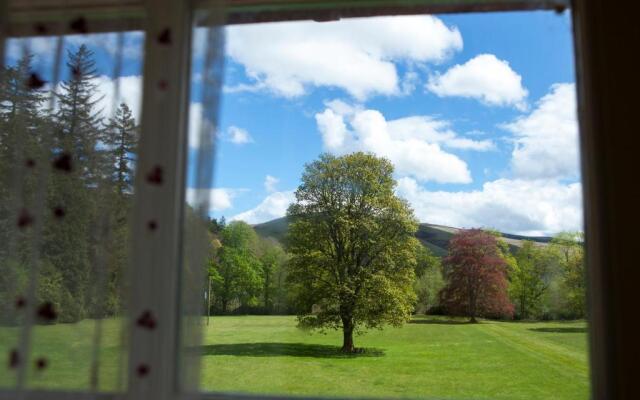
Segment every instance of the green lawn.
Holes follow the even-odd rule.
[[[364,355],[346,357],[336,351],[342,337],[339,332],[309,333],[296,328],[294,317],[266,316],[214,317],[206,330],[201,384],[204,390],[282,394],[340,396],[457,398],[464,399],[587,399],[589,390],[585,322],[508,323],[483,321],[479,324],[468,324],[441,318],[419,318],[401,328],[370,332],[356,338],[356,346],[370,349]],[[85,321],[79,324],[38,327],[37,350],[50,356],[51,366],[44,372],[32,375],[31,385],[64,388],[87,387],[91,322]],[[103,387],[109,388],[116,384],[118,322],[107,320],[103,358],[107,366],[101,375]],[[3,327],[0,331],[0,351],[5,351],[13,334]],[[11,374],[0,373],[0,386],[6,385]]]

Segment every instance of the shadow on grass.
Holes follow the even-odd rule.
[[[236,356],[259,357],[289,356],[294,357],[335,358],[376,357],[384,356],[384,351],[379,349],[369,348],[357,349],[358,353],[346,354],[341,352],[340,347],[327,345],[298,343],[236,343],[232,344],[221,344],[205,345],[201,347],[202,355],[207,356],[227,355]]]
[[[462,320],[440,319],[413,319],[408,323],[413,324],[419,324],[454,325],[459,325],[476,324],[478,323],[473,323],[466,320]]]
[[[588,332],[586,328],[572,327],[556,327],[550,328],[552,327],[548,328],[530,328],[529,330],[531,331],[549,333],[584,333]]]

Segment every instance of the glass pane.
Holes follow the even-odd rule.
[[[205,391],[306,396],[448,398],[534,398],[585,399],[590,395],[586,329],[582,207],[572,30],[569,12],[516,12],[509,13],[361,18],[319,23],[309,21],[229,26],[226,30],[224,83],[212,186],[189,186],[187,193],[205,193],[209,200],[209,277],[202,283],[205,315],[200,388]],[[197,31],[192,80],[195,93],[203,89],[201,62],[208,44]],[[202,105],[194,95],[192,122]],[[191,152],[198,153],[197,136],[191,135]],[[192,157],[190,176],[199,171]]]
[[[123,347],[126,306],[125,292],[129,247],[129,216],[134,193],[133,187],[140,106],[141,74],[144,36],[141,32],[29,37],[9,40],[2,74],[0,160],[1,189],[0,290],[0,352],[10,361],[0,366],[0,387],[25,387],[43,389],[123,390],[126,356]]]

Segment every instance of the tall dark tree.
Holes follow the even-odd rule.
[[[21,204],[32,204],[37,175],[28,172],[29,166],[35,166],[35,160],[40,159],[39,146],[42,133],[43,119],[39,112],[45,99],[43,90],[30,82],[33,73],[31,64],[32,56],[26,55],[13,66],[8,66],[0,70],[0,322],[15,323],[14,302],[17,297],[24,294],[27,279],[26,264],[28,257],[25,235],[16,228],[16,208]],[[14,175],[18,168],[24,168],[25,173],[20,177]],[[17,196],[21,196],[21,203],[17,203]],[[9,247],[9,243],[14,243],[13,249]]]
[[[114,180],[116,189],[120,195],[132,193],[133,175],[133,165],[135,161],[135,157],[137,144],[138,128],[132,113],[129,107],[125,103],[121,103],[117,109],[113,118],[111,118],[104,132],[103,141],[107,148],[107,162],[106,171],[110,172],[110,178]]]
[[[50,180],[48,208],[61,212],[48,214],[44,235],[44,256],[62,275],[65,290],[61,297],[60,312],[61,321],[76,321],[89,316],[91,302],[96,295],[90,290],[97,280],[93,278],[96,253],[97,233],[101,228],[98,213],[107,212],[97,207],[100,197],[97,192],[104,174],[104,156],[98,148],[98,141],[102,134],[102,125],[97,103],[100,99],[95,82],[96,70],[91,51],[83,45],[76,52],[68,52],[68,77],[61,83],[57,98],[58,108],[52,118],[55,125],[53,156],[55,168]]]
[[[358,330],[381,327],[387,324],[398,326],[410,319],[415,299],[413,288],[416,240],[413,236],[417,229],[417,223],[408,204],[394,194],[393,166],[388,160],[364,153],[355,153],[340,157],[324,154],[317,160],[307,165],[296,193],[296,200],[287,213],[292,222],[289,227],[287,243],[291,257],[288,267],[288,280],[292,284],[300,325],[321,329],[341,329],[343,333],[342,352],[355,352],[353,336]]]
[[[451,315],[463,315],[469,317],[471,322],[477,322],[476,317],[480,316],[493,317],[512,317],[514,310],[507,293],[507,264],[499,249],[497,239],[493,234],[478,229],[462,230],[453,236],[449,243],[449,254],[443,261],[445,268],[446,285],[440,293],[440,303]]]
[[[67,65],[70,76],[60,84],[61,90],[57,97],[58,105],[58,110],[54,117],[57,124],[56,152],[68,152],[72,156],[74,163],[75,176],[82,178],[88,184],[96,184],[104,158],[102,152],[97,150],[98,141],[103,135],[100,111],[97,106],[102,97],[97,93],[97,85],[95,81],[97,74],[93,52],[82,44],[76,52],[68,52],[68,60]]]

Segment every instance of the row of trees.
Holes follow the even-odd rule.
[[[221,221],[211,220],[210,229],[211,254],[208,273],[211,284],[209,312],[226,314],[232,312],[263,314],[281,314],[290,312],[285,284],[287,255],[280,244],[276,240],[260,238],[251,226],[241,221],[236,221],[226,224],[223,217]]]
[[[413,313],[459,315],[465,315],[474,320],[479,316],[493,318],[541,319],[569,319],[584,318],[586,313],[583,245],[582,234],[577,232],[565,232],[558,235],[547,245],[523,240],[521,247],[509,247],[495,231],[463,230],[452,238],[448,256],[443,259],[434,255],[428,248],[416,242],[411,257],[415,258],[413,285],[414,294]],[[298,268],[290,262],[290,256],[279,242],[271,238],[261,238],[247,223],[236,221],[227,225],[223,218],[219,221],[212,218],[210,226],[212,252],[209,269],[212,299],[210,312],[214,314],[244,313],[263,314],[289,314],[301,306],[305,309],[319,309],[321,303],[315,303],[315,298],[308,304],[294,304],[299,288],[289,284],[294,277],[287,278],[290,269],[303,275],[294,279],[308,283],[305,274],[318,274],[303,263]],[[304,231],[313,236],[313,232]]]
[[[449,255],[443,259],[445,283],[439,294],[440,310],[453,315],[467,315],[473,322],[477,316],[497,318],[538,319],[582,318],[586,316],[583,242],[581,233],[560,233],[547,246],[524,240],[521,247],[511,250],[495,232],[474,229],[462,231],[452,238],[449,249]]]
[[[13,66],[6,66],[0,73],[0,247],[0,318],[13,324],[20,315],[14,310],[17,299],[25,296],[33,249],[29,244],[32,238],[39,198],[44,198],[43,221],[37,291],[36,296],[39,303],[51,302],[61,322],[73,322],[84,318],[116,315],[122,307],[120,290],[129,241],[127,219],[131,204],[134,155],[139,130],[128,106],[121,104],[112,118],[106,119],[98,105],[101,98],[95,82],[97,73],[92,51],[81,45],[77,50],[67,54],[65,78],[58,86],[53,109],[49,108],[50,86],[32,70],[32,56],[26,56]],[[15,174],[20,169],[24,172],[21,177]]]

